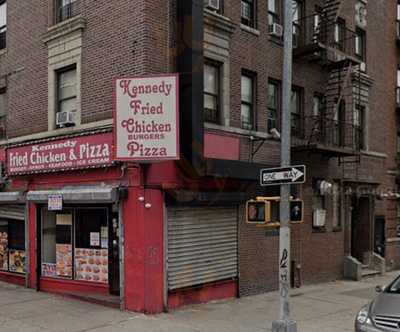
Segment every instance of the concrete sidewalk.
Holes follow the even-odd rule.
[[[11,285],[0,283],[0,332],[31,332],[35,331],[74,332],[92,331],[97,332],[142,332],[165,332],[169,331],[180,332],[237,332],[241,331],[252,332],[270,331],[271,323],[278,315],[279,301],[277,292],[244,298],[188,307],[167,314],[148,316],[120,311],[60,296],[37,292]],[[353,324],[355,315],[361,306],[374,296],[374,289],[376,285],[386,284],[398,274],[392,272],[383,277],[379,277],[358,282],[340,281],[306,287],[293,291],[291,301],[293,316],[298,322],[299,331],[310,332],[332,332],[353,331]]]

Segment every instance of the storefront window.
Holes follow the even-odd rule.
[[[109,254],[108,249],[108,210],[105,208],[78,208],[57,212],[51,212],[44,209],[42,217],[42,277],[54,277],[88,281],[94,282],[108,283],[108,267],[109,263],[108,258]]]
[[[0,270],[10,272],[21,273],[25,273],[25,225],[23,220],[0,219]]]

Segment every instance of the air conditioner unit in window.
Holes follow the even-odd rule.
[[[283,29],[282,25],[275,23],[269,25],[269,34],[276,37],[282,37],[283,35]]]
[[[56,113],[56,125],[60,127],[71,126],[76,124],[76,111],[62,111]]]
[[[326,210],[322,209],[315,209],[313,212],[313,227],[316,228],[320,228],[325,226],[326,222]]]
[[[205,6],[209,8],[217,11],[220,10],[220,0],[205,0]]]

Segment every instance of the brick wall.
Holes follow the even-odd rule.
[[[129,0],[119,2],[117,7],[112,1],[81,1],[81,16],[87,20],[83,34],[81,88],[82,124],[112,118],[112,78],[116,76],[169,72],[169,42],[168,33],[174,26],[169,27],[169,11],[170,1],[155,1],[136,1],[134,6]],[[8,112],[7,125],[7,134],[9,138],[41,132],[47,130],[48,62],[47,57],[48,53],[47,48],[42,39],[54,20],[51,8],[52,0],[29,0],[23,2],[9,1],[8,8],[7,52],[0,56],[0,76],[7,75]]]

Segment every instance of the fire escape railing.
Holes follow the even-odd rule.
[[[339,22],[332,22],[325,19],[319,15],[314,15],[304,17],[297,21],[297,24],[300,28],[300,30],[294,39],[294,50],[295,54],[305,48],[309,48],[312,50],[318,48],[326,49],[329,48],[334,49],[348,56],[356,58],[357,57],[356,50],[356,40],[357,34]]]
[[[348,121],[329,118],[325,116],[322,115],[318,116],[304,116],[303,119],[302,135],[294,140],[294,146],[319,145],[326,147],[345,149],[355,151],[359,150],[363,145],[363,141],[364,137],[362,128]]]

